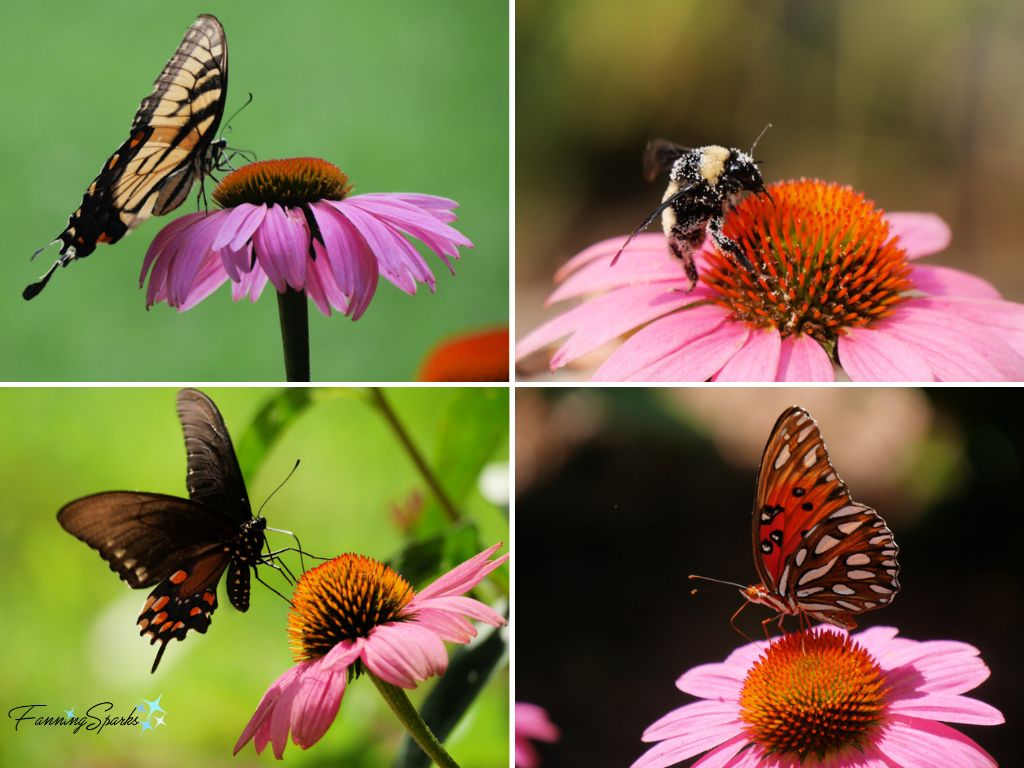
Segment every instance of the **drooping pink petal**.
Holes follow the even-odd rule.
[[[901,768],[931,768],[948,765],[960,768],[997,768],[997,762],[974,742],[959,732],[940,723],[923,720],[915,720],[894,714],[890,719],[890,725],[879,734],[876,743],[878,750]]]
[[[167,273],[167,301],[171,306],[178,307],[188,298],[188,292],[194,281],[206,256],[210,255],[212,238],[221,224],[220,218],[216,213],[195,222],[178,240],[179,246]]]
[[[288,220],[286,213],[279,205],[275,204],[268,208],[263,222],[253,235],[253,246],[257,262],[279,293],[284,293],[288,287],[287,279],[288,271],[286,252],[289,242],[287,234]]]
[[[436,253],[454,259],[459,259],[458,246],[472,248],[472,241],[457,230],[441,222],[431,214],[397,197],[390,197],[361,195],[349,198],[350,203],[376,215],[396,228],[421,241]]]
[[[932,213],[902,212],[886,213],[884,217],[889,223],[891,234],[899,236],[901,246],[907,251],[909,258],[916,258],[940,252],[948,247],[952,236],[950,228],[942,218]]]
[[[222,260],[213,252],[209,252],[205,257],[197,275],[187,293],[186,299],[178,306],[179,311],[185,311],[206,298],[228,279]]]
[[[917,695],[917,692],[959,694],[973,689],[989,678],[991,672],[979,656],[979,651],[969,644],[952,641],[929,641],[925,642],[912,642],[878,657],[889,671],[890,680],[897,695]],[[906,675],[901,675],[901,670],[906,670]]]
[[[416,292],[416,280],[404,262],[403,255],[394,248],[394,234],[374,218],[357,207],[349,205],[344,205],[345,201],[327,201],[328,204],[343,215],[361,236],[374,255],[380,266],[381,273],[398,288],[411,295]]]
[[[147,273],[155,260],[165,252],[172,253],[177,250],[176,239],[196,222],[205,218],[207,214],[200,212],[187,214],[173,221],[161,230],[154,239],[147,250],[140,274],[139,282],[140,288],[144,284]],[[163,270],[166,274],[166,264]],[[155,281],[151,280],[151,286]]]
[[[448,659],[443,643],[435,633],[411,621],[401,624],[380,625],[374,628],[364,644],[362,659],[368,670],[379,678],[399,687],[408,689],[416,687],[416,683],[431,676],[443,674],[447,667]]]
[[[963,271],[947,267],[929,265],[915,264],[912,274],[912,279],[915,289],[931,296],[955,296],[963,298],[998,300],[1002,298],[998,290],[987,280]]]
[[[266,206],[242,203],[234,207],[224,210],[220,227],[213,239],[211,246],[213,250],[220,250],[230,245],[232,251],[240,250],[244,244],[248,242],[264,218]]]
[[[286,285],[297,291],[304,290],[306,265],[309,260],[311,236],[304,216],[298,208],[283,208],[275,203],[268,210],[261,225],[253,235],[254,250],[258,260],[279,292],[284,292]]]
[[[366,241],[346,218],[331,206],[315,203],[310,207],[322,235],[327,252],[327,261],[331,268],[340,291],[347,297],[350,304],[353,320],[358,319],[367,308],[377,288],[379,273],[378,262]]]
[[[572,337],[552,358],[552,368],[567,364],[578,357],[627,332],[656,318],[693,303],[692,296],[656,284],[616,290],[573,308],[542,325],[520,340],[516,348],[517,360],[567,335]]]
[[[794,334],[783,339],[781,345],[777,381],[801,382],[835,381],[835,371],[833,365],[826,352],[816,340],[806,334]]]
[[[694,341],[716,330],[729,319],[727,311],[717,306],[710,305],[692,307],[658,319],[640,330],[615,350],[593,375],[594,381],[626,381]]]
[[[955,297],[925,297],[915,301],[915,305],[923,308],[934,309],[973,323],[977,328],[978,333],[993,335],[1006,342],[1019,353],[1024,351],[1024,305],[1005,301]]]
[[[853,381],[893,382],[925,382],[935,380],[931,369],[913,347],[884,332],[862,327],[848,330],[838,338],[837,349],[840,364]]]
[[[337,715],[346,686],[347,670],[337,671],[321,671],[317,674],[303,676],[299,682],[299,688],[292,705],[291,733],[293,742],[305,749],[313,745],[322,737]]]
[[[278,701],[283,693],[302,672],[310,662],[304,662],[290,668],[274,681],[263,696],[254,714],[240,736],[235,745],[233,753],[237,754],[241,749],[256,733],[264,723],[269,720]],[[262,747],[257,746],[257,752],[262,751]]]
[[[428,213],[439,221],[446,223],[453,221],[457,218],[453,212],[460,205],[454,200],[442,197],[417,193],[366,193],[357,197],[362,198],[380,199],[391,200],[396,199],[416,207]]]
[[[556,741],[560,736],[560,731],[550,720],[545,710],[541,707],[533,704],[522,702],[516,702],[514,709],[514,723],[516,733],[534,739],[551,742]]]
[[[752,330],[743,346],[728,361],[714,377],[714,381],[735,381],[758,382],[775,381],[778,371],[781,348],[781,336],[775,327]]]

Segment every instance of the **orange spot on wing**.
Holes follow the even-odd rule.
[[[141,612],[144,613],[148,611],[152,605],[155,599],[151,594],[146,600],[143,607]]]
[[[179,621],[174,624],[173,629],[177,630],[185,626],[183,622]]]
[[[149,620],[144,618],[138,621],[138,626],[143,630],[147,628],[149,624]]]
[[[168,615],[166,612],[161,612],[153,617],[153,623],[158,624],[165,621]]]
[[[105,233],[101,233],[97,238],[97,243],[109,243],[113,242],[110,236]]]
[[[152,606],[153,610],[158,611],[162,610],[169,601],[171,599],[167,596],[162,596]]]
[[[179,584],[184,581],[187,577],[187,572],[183,570],[178,570],[169,577],[170,582],[175,585]]]
[[[163,633],[167,631],[172,628],[173,624],[173,623],[168,621],[162,625],[159,631],[161,633]]]
[[[202,597],[203,600],[209,604],[213,605],[215,601],[215,595],[211,592],[205,592]]]
[[[189,613],[190,616],[195,616],[201,613],[202,611],[201,607],[196,606],[191,609]]]
[[[130,143],[130,147],[133,148],[139,145],[142,141],[143,137],[143,133],[139,133],[132,137]]]
[[[119,155],[115,153],[110,159],[108,163],[108,169],[112,169],[116,166],[119,159]]]

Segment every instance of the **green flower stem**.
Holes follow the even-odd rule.
[[[414,740],[434,763],[442,768],[459,768],[457,764],[447,752],[412,705],[404,690],[378,678],[371,673],[366,673],[385,700]]]
[[[374,403],[381,412],[395,433],[426,483],[436,498],[451,522],[455,523],[461,519],[461,515],[441,485],[437,477],[428,465],[388,402],[382,390],[376,387],[371,387],[370,392]]]
[[[304,293],[288,288],[285,293],[277,293],[286,374],[287,382],[310,382],[310,366],[308,320],[308,301]]]

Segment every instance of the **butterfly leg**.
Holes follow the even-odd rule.
[[[290,599],[277,590],[271,586],[261,578],[259,577],[258,572],[254,566],[253,571],[253,577],[262,584],[270,590],[286,601],[290,606],[294,607]]]
[[[749,642],[754,643],[753,639],[741,630],[735,622],[738,616],[749,603],[743,602],[730,618],[730,626],[739,634]]]

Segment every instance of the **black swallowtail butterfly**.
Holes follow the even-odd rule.
[[[161,644],[151,671],[155,672],[169,640],[183,640],[190,629],[205,634],[217,605],[216,589],[224,570],[228,569],[228,594],[231,604],[242,613],[249,609],[250,569],[267,562],[261,555],[266,520],[252,514],[243,478],[225,423],[212,400],[198,390],[184,389],[177,395],[177,409],[184,433],[187,456],[186,484],[190,499],[145,492],[104,492],[72,501],[56,515],[63,528],[98,551],[123,581],[133,588],[156,586],[146,600],[138,620],[142,634]]]

